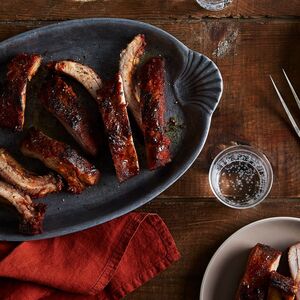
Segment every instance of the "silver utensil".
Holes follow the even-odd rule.
[[[300,130],[293,117],[283,98],[278,89],[271,75],[270,74],[270,78],[273,85],[277,94],[286,113],[296,132],[300,139]],[[299,109],[300,109],[300,102],[299,98],[288,77],[283,68],[282,70],[287,81],[294,97]]]

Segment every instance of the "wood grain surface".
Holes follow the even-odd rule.
[[[187,173],[164,193],[139,210],[157,213],[164,219],[173,235],[182,255],[181,259],[167,270],[126,298],[134,300],[171,299],[198,299],[201,280],[207,264],[214,252],[227,237],[242,226],[259,219],[275,216],[300,216],[300,142],[292,129],[272,87],[268,75],[272,74],[300,124],[300,112],[295,105],[281,71],[283,66],[300,94],[300,0],[236,0],[224,11],[217,13],[208,12],[202,9],[192,0],[105,0],[101,1],[83,0],[35,0],[31,1],[15,0],[5,0],[0,2],[0,41],[31,29],[63,20],[88,17],[123,17],[148,22],[169,32],[182,41],[189,47],[210,57],[218,64],[224,79],[224,94],[219,107],[214,116],[209,136],[202,153]],[[233,142],[241,142],[250,144],[262,150],[271,161],[274,171],[274,185],[270,196],[260,205],[252,209],[241,211],[233,210],[219,204],[213,196],[209,188],[207,174],[212,158],[223,148]]]
[[[118,17],[136,19],[198,19],[204,17],[235,17],[239,18],[254,17],[279,17],[290,16],[295,17],[300,14],[299,0],[233,0],[233,4],[221,12],[217,13],[212,13],[200,8],[195,0],[145,0],[143,1],[133,0],[37,0],[1,0],[1,20],[58,20],[88,17]]]

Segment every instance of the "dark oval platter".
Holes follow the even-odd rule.
[[[103,79],[107,79],[117,72],[120,52],[138,33],[144,33],[147,41],[146,56],[160,55],[166,59],[166,74],[167,120],[174,117],[176,125],[171,125],[169,133],[172,141],[172,150],[173,160],[169,165],[156,171],[148,171],[145,166],[145,158],[143,146],[139,135],[135,138],[142,167],[139,175],[120,185],[117,180],[107,146],[103,144],[103,151],[94,162],[103,174],[99,185],[89,188],[78,196],[64,192],[52,195],[40,200],[48,205],[44,225],[44,233],[34,236],[20,235],[17,231],[17,216],[4,206],[0,206],[0,240],[19,241],[40,239],[58,236],[82,230],[110,220],[133,210],[148,202],[165,190],[187,171],[202,150],[208,134],[212,115],[221,97],[223,88],[222,77],[216,65],[207,57],[189,49],[170,34],[151,25],[135,21],[122,19],[83,19],[59,23],[23,33],[0,43],[0,66],[3,71],[9,59],[20,52],[39,53],[43,55],[43,61],[66,59],[72,59],[93,67]],[[72,143],[63,128],[39,106],[35,91],[39,86],[39,74],[30,83],[27,97],[26,118],[25,129],[33,124],[52,136]],[[19,144],[23,134],[17,134],[4,130],[0,130],[0,145],[8,148],[20,162],[33,171],[46,172],[45,168],[37,161],[22,156],[19,150]],[[81,98],[93,108],[93,100],[79,85],[74,82]]]

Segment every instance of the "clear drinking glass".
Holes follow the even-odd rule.
[[[249,146],[237,145],[228,148],[219,153],[213,161],[209,173],[209,181],[212,191],[220,202],[232,208],[243,209],[252,207],[258,204],[264,200],[270,192],[273,182],[273,173],[271,165],[266,156],[261,152]]]
[[[197,3],[202,7],[208,10],[213,11],[219,11],[224,9],[233,1],[231,0],[196,0]]]

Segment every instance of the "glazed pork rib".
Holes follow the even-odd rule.
[[[270,275],[270,280],[267,300],[294,300],[297,289],[295,282],[292,278],[283,276],[275,271],[272,271]]]
[[[40,65],[42,60],[40,55],[32,54],[19,54],[11,60],[11,61],[8,65],[8,70],[6,78],[6,82],[1,96],[0,97],[0,127],[12,129],[18,131],[23,130],[26,101],[26,96],[27,84],[36,73]]]
[[[282,253],[266,245],[258,244],[251,250],[248,260],[245,272],[240,283],[236,296],[235,300],[265,300],[267,296],[268,290],[268,285],[270,277],[271,272],[277,270]]]
[[[127,48],[122,51],[120,55],[120,60],[119,71],[123,81],[124,87],[125,98],[129,108],[141,130],[142,130],[142,121],[140,107],[140,102],[139,93],[137,88],[135,75],[138,67],[140,63],[142,57],[145,51],[146,43],[144,34],[139,34],[128,44]]]
[[[41,203],[33,203],[30,197],[24,194],[16,189],[12,186],[4,182],[0,181],[0,201],[13,207],[17,210],[20,217],[19,232],[26,234],[38,234],[42,232],[42,224],[44,217],[46,206]]]
[[[101,79],[97,73],[90,67],[71,60],[64,60],[62,61],[52,62],[48,64],[48,67],[52,68],[56,71],[64,74],[70,76],[82,84],[88,91],[95,100],[97,97],[97,91],[102,87],[102,83]]]
[[[89,117],[88,112],[84,107],[80,105],[79,100],[72,88],[59,76],[54,76],[46,81],[42,87],[40,93],[40,99],[46,109],[55,116],[85,151],[87,153],[94,156],[97,154],[99,144],[97,140],[97,135],[93,133],[94,127]]]
[[[22,153],[30,157],[38,159],[44,163],[49,168],[55,171],[65,178],[68,184],[68,191],[75,193],[80,193],[88,186],[96,185],[100,178],[100,172],[90,163],[86,159],[79,155],[77,151],[73,149],[68,145],[62,142],[53,139],[47,136],[43,133],[35,128],[31,128],[22,143],[21,148]]]
[[[97,99],[100,112],[102,116],[106,134],[108,138],[109,145],[117,176],[119,181],[122,182],[139,173],[139,165],[136,150],[134,144],[130,125],[127,112],[127,105],[124,97],[123,84],[120,74],[117,74],[115,79],[107,83],[102,89],[98,91],[98,97]]]
[[[144,137],[147,157],[148,167],[151,171],[165,165],[171,161],[170,149],[170,140],[165,132],[165,115],[166,107],[164,91],[165,86],[164,61],[161,57],[153,57],[141,68],[140,91],[140,101],[142,121],[142,126]]]
[[[24,193],[29,195],[34,198],[43,197],[50,193],[58,192],[62,190],[63,184],[61,179],[59,176],[55,176],[51,174],[40,176],[34,174],[23,168],[4,148],[0,148],[0,177],[5,181],[17,188],[23,191]]]

